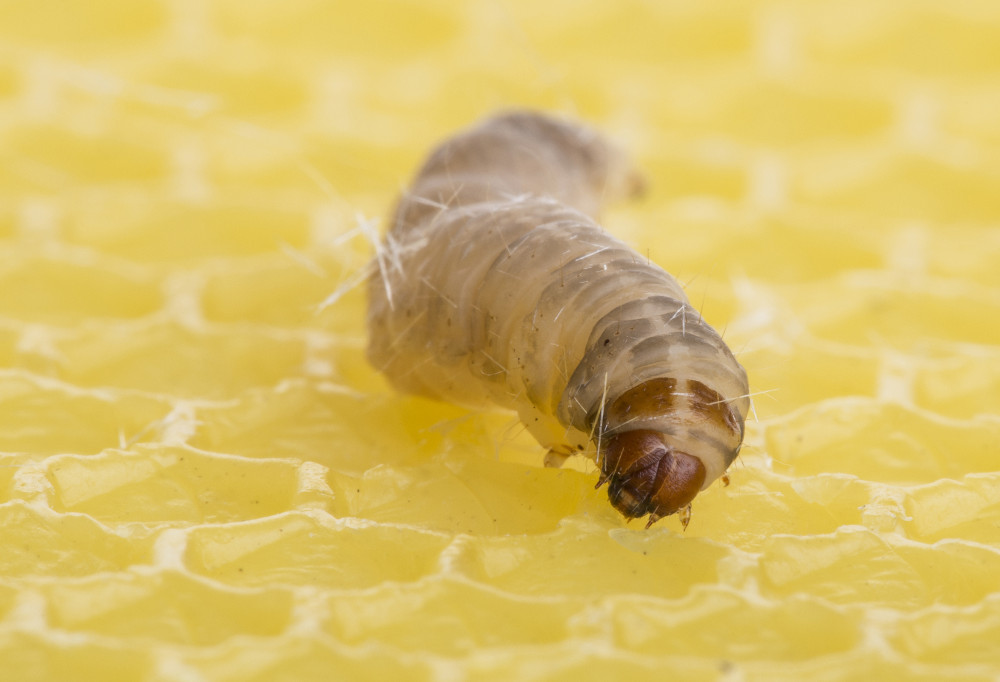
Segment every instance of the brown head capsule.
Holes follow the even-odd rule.
[[[647,528],[661,518],[678,512],[688,507],[704,484],[706,476],[705,467],[698,458],[674,449],[666,442],[662,433],[642,429],[619,434],[609,439],[601,455],[601,474],[598,487],[606,482],[609,486],[608,493],[611,504],[628,519],[649,515]]]
[[[628,519],[649,515],[648,527],[663,517],[680,512],[682,524],[686,527],[692,501],[698,492],[724,473],[737,454],[742,440],[743,418],[715,391],[698,380],[662,377],[649,380],[631,388],[609,403],[603,421],[605,426],[599,443],[601,475],[598,485],[609,483],[609,500]]]

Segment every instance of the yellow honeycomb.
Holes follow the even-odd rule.
[[[994,0],[753,0],[551,0],[283,0],[6,0],[0,8],[0,678],[13,681],[606,680],[996,680],[1000,670],[1000,8]],[[364,295],[358,281],[382,218],[428,148],[457,128],[510,105],[534,107],[589,120],[634,153],[650,181],[648,197],[610,210],[604,224],[686,282],[691,300],[725,336],[749,371],[757,412],[730,484],[701,494],[686,532],[671,518],[646,531],[613,512],[588,462],[560,471],[541,468],[542,453],[508,413],[476,413],[397,394],[364,362]]]

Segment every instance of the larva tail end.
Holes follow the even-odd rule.
[[[701,489],[706,477],[705,467],[697,457],[675,450],[665,442],[663,433],[641,429],[617,435],[609,439],[601,458],[602,466],[601,479],[609,483],[608,493],[611,504],[628,519],[650,515],[647,528],[661,518],[682,511],[682,524],[690,518],[690,504]]]

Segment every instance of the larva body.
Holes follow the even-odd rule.
[[[369,358],[400,390],[472,406],[493,403],[516,410],[527,428],[549,452],[545,463],[559,465],[570,453],[595,451],[612,504],[628,518],[650,515],[649,522],[688,508],[695,495],[723,474],[739,452],[749,403],[747,376],[719,335],[692,310],[677,280],[601,229],[594,220],[604,200],[637,188],[636,178],[623,157],[600,137],[583,128],[530,112],[499,116],[445,142],[430,157],[399,204],[370,286]]]

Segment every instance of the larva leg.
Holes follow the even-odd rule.
[[[533,436],[542,446],[548,448],[544,460],[544,466],[552,468],[560,468],[570,456],[581,453],[587,449],[589,439],[588,435],[566,427],[550,415],[546,414],[531,403],[518,406],[519,418]]]
[[[576,453],[559,451],[553,449],[549,449],[544,458],[544,466],[548,468],[561,468],[569,457]]]

